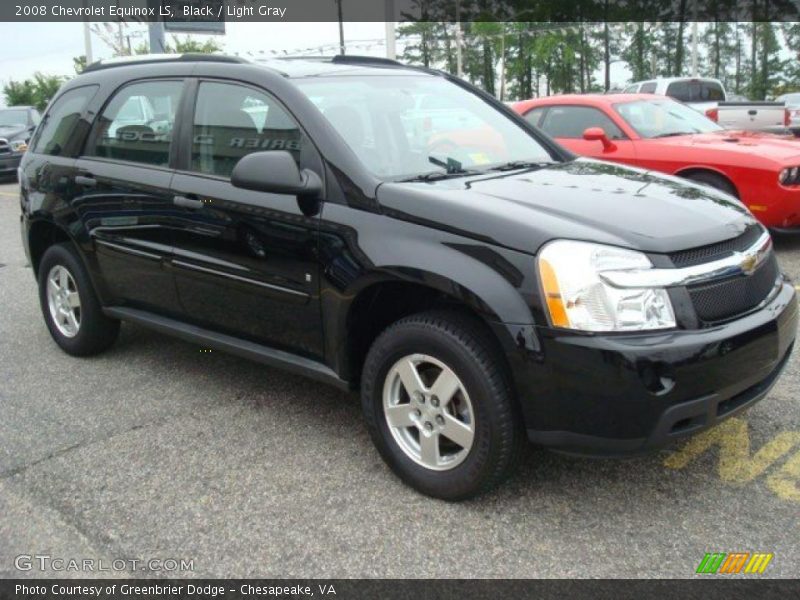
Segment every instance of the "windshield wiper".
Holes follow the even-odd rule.
[[[654,136],[653,135],[654,140],[656,138],[662,138],[678,136],[687,135],[691,135],[695,132],[671,132],[669,133],[665,133]]]
[[[415,182],[420,181],[427,182],[436,181],[449,178],[482,173],[480,171],[463,168],[462,163],[448,156],[445,161],[429,155],[428,161],[433,164],[445,170],[443,171],[436,171],[419,174],[405,179],[399,180],[403,182]]]
[[[434,171],[420,174],[407,178],[399,180],[401,182],[430,182],[442,180],[450,178],[467,176],[468,175],[480,174],[480,171],[461,169],[461,170],[453,172]]]
[[[521,169],[527,169],[542,168],[556,163],[552,162],[542,161],[531,161],[517,160],[515,161],[511,161],[493,167],[489,170],[498,171],[507,171]]]

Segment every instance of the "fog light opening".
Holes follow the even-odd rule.
[[[651,393],[660,396],[668,393],[675,387],[675,381],[672,373],[672,369],[666,363],[660,363],[644,362],[638,369],[639,375],[646,389]]]

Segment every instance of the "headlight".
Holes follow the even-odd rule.
[[[800,168],[796,167],[789,168],[784,168],[779,174],[779,183],[783,185],[800,185]]]
[[[654,267],[646,255],[635,251],[592,243],[564,240],[548,243],[538,256],[538,271],[550,319],[553,326],[586,331],[606,332],[652,330],[676,327],[675,315],[667,292],[664,288],[617,288],[602,280],[600,275],[603,271],[640,270]]]
[[[27,143],[23,140],[16,140],[9,142],[12,152],[21,153],[26,151],[28,147]]]

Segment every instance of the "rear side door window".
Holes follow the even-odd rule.
[[[258,151],[281,150],[289,152],[297,163],[301,165],[301,152],[307,143],[302,132],[295,121],[275,99],[265,93],[243,85],[205,81],[200,83],[195,108],[192,134],[191,171],[228,178],[236,163],[246,155]]]
[[[69,143],[77,138],[76,131],[82,115],[88,104],[97,92],[99,86],[94,85],[79,87],[66,91],[55,100],[47,112],[32,144],[32,152],[54,156],[65,155]]]
[[[551,106],[541,124],[541,128],[550,135],[557,138],[570,138],[577,139],[582,138],[584,130],[591,127],[601,127],[610,139],[624,139],[625,135],[613,121],[598,109],[586,106]]]
[[[178,80],[165,81],[149,81],[130,84],[118,91],[104,109],[96,125],[95,129],[84,155],[164,167],[168,166],[175,119],[184,83]]]

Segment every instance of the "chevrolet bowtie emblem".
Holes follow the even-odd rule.
[[[759,263],[759,257],[758,253],[752,253],[754,254],[742,255],[742,259],[740,263],[740,268],[744,275],[752,275],[755,271]]]

